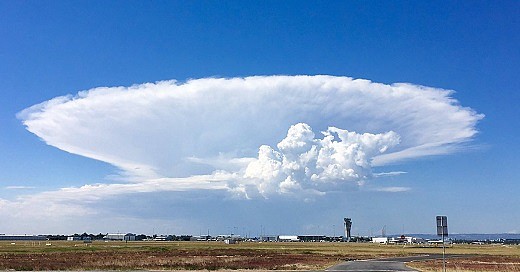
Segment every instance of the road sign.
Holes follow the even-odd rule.
[[[437,235],[440,236],[448,236],[447,220],[447,216],[438,216],[436,217],[437,225]]]
[[[445,250],[445,237],[448,236],[447,221],[447,216],[436,216],[437,228],[437,234],[438,236],[442,236],[443,254],[443,271],[446,272]]]

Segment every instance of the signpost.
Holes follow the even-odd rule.
[[[448,236],[447,221],[447,216],[438,216],[436,217],[437,227],[437,234],[438,236],[442,236],[443,254],[443,270],[444,272],[446,271],[445,252],[445,236]]]

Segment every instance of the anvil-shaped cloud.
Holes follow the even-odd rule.
[[[48,144],[65,151],[108,163],[121,169],[128,183],[143,183],[169,179],[168,188],[176,187],[170,181],[183,178],[182,188],[211,189],[206,180],[197,177],[218,175],[229,177],[226,188],[249,195],[252,190],[262,195],[290,193],[303,190],[326,191],[329,185],[344,181],[359,184],[371,177],[372,167],[425,156],[451,153],[476,134],[476,122],[484,116],[464,107],[451,97],[452,91],[409,84],[380,84],[359,78],[321,76],[257,76],[241,78],[203,78],[184,82],[164,81],[125,87],[102,87],[80,92],[76,95],[58,97],[22,111],[18,116],[29,131],[35,134]],[[323,139],[316,138],[311,128],[322,131]],[[221,184],[214,188],[222,189]]]

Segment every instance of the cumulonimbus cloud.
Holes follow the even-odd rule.
[[[108,163],[120,168],[130,182],[140,183],[153,180],[191,177],[216,173],[231,173],[230,186],[231,190],[241,190],[255,185],[260,194],[294,192],[297,188],[324,190],[312,184],[329,184],[341,181],[361,182],[371,175],[371,168],[414,158],[453,152],[454,148],[472,139],[477,132],[476,123],[484,116],[462,106],[452,96],[452,91],[409,84],[380,84],[359,78],[321,76],[257,76],[241,78],[203,78],[184,82],[166,81],[123,87],[101,87],[53,99],[23,110],[18,116],[29,130],[50,145],[65,151]],[[323,132],[323,139],[315,137],[313,130]],[[197,178],[192,178],[193,188],[199,188]]]
[[[234,189],[243,193],[247,196],[253,193],[258,193],[266,197],[274,193],[295,193],[308,192],[321,193],[328,188],[345,183],[354,183],[361,184],[366,180],[372,177],[371,168],[371,161],[375,156],[383,153],[397,145],[400,141],[398,135],[393,131],[377,134],[364,133],[360,134],[332,127],[323,132],[323,139],[317,138],[309,125],[304,123],[299,123],[290,127],[286,137],[277,144],[278,151],[269,146],[264,145],[259,148],[258,157],[249,163],[244,172],[243,178]],[[250,181],[251,186],[247,186],[247,181]]]

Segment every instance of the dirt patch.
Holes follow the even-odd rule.
[[[520,272],[520,257],[516,256],[475,256],[477,257],[465,258],[460,258],[448,259],[447,262],[446,267],[448,271],[457,271],[461,272],[468,271],[502,271],[507,272],[511,271]],[[443,263],[442,265],[442,260],[429,260],[427,261],[420,261],[409,263],[408,266],[424,271],[442,271]]]
[[[209,270],[228,269],[233,270],[244,269],[267,270],[309,270],[322,268],[342,260],[337,256],[264,252],[246,250],[230,250],[223,250],[190,251],[182,250],[133,251],[121,252],[100,251],[94,252],[67,252],[33,253],[18,254],[14,253],[0,253],[0,269],[7,270],[11,269],[18,270],[91,270],[95,269],[108,270],[150,269],[167,270]]]

